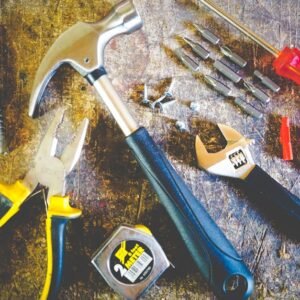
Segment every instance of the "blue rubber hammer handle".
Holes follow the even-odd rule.
[[[220,299],[236,300],[247,299],[252,293],[254,284],[252,275],[241,258],[219,228],[206,211],[199,201],[193,196],[191,192],[150,136],[143,126],[126,138],[126,142],[134,154],[136,159],[151,183],[158,196],[177,228],[181,236],[199,269],[213,290]]]

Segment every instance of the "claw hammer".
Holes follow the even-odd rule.
[[[173,221],[199,269],[219,298],[231,300],[236,299],[247,299],[253,291],[254,282],[250,272],[231,244],[200,203],[193,195],[149,135],[146,129],[138,125],[125,106],[111,83],[104,67],[104,49],[108,41],[119,34],[129,34],[142,27],[142,21],[131,0],[126,0],[116,5],[106,17],[97,23],[87,23],[79,22],[67,30],[57,39],[43,59],[37,71],[29,104],[29,115],[34,116],[37,105],[40,101],[47,84],[59,66],[64,63],[68,63],[92,84],[96,91],[105,103],[123,132],[127,143]]]

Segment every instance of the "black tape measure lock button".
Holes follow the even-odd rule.
[[[118,293],[127,299],[137,299],[158,280],[161,274],[171,265],[160,245],[153,236],[148,228],[142,225],[138,225],[134,227],[122,225],[116,229],[107,241],[97,250],[92,259],[92,263],[110,286]]]

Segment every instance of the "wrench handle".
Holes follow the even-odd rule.
[[[279,219],[282,225],[284,225],[291,230],[294,227],[297,231],[300,227],[300,199],[295,195],[290,192],[279,183],[275,180],[258,166],[257,164],[245,180],[248,193],[253,200],[258,200],[260,204],[266,208],[268,212],[272,214],[274,217]]]
[[[126,138],[126,142],[134,154],[136,159],[151,183],[158,196],[177,228],[181,236],[199,269],[219,298],[224,299],[236,300],[246,299],[251,295],[254,283],[250,272],[231,244],[200,203],[192,194],[184,182],[179,176],[143,126]]]

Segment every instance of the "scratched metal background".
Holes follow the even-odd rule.
[[[212,176],[197,168],[193,144],[195,134],[200,134],[213,151],[222,139],[213,137],[210,132],[217,134],[215,123],[226,123],[257,142],[251,148],[255,161],[292,192],[300,197],[299,160],[300,114],[299,87],[273,75],[271,71],[271,57],[213,14],[189,1],[156,0],[148,1],[136,0],[135,2],[144,21],[144,28],[131,36],[118,37],[109,44],[106,50],[106,66],[115,86],[140,123],[147,127],[182,176],[236,248],[254,274],[257,288],[252,299],[300,299],[299,276],[299,244],[275,229],[272,224],[248,198],[237,183]],[[67,118],[59,133],[65,142],[84,116],[90,118],[90,130],[80,162],[68,181],[69,192],[75,206],[83,210],[82,218],[72,223],[68,232],[65,281],[61,289],[59,299],[119,299],[90,264],[91,255],[118,224],[125,223],[143,223],[150,227],[176,268],[168,271],[144,299],[214,299],[213,294],[199,274],[168,217],[124,144],[122,134],[102,104],[95,100],[93,89],[69,67],[62,67],[49,85],[40,108],[40,118],[33,120],[27,117],[28,102],[35,72],[46,51],[58,35],[77,21],[96,21],[102,18],[117,1],[97,0],[92,1],[74,0],[0,0],[0,87],[10,153],[0,157],[1,181],[10,183],[22,177],[30,166],[42,134],[51,120],[55,108],[62,106],[68,108]],[[174,37],[178,34],[187,34],[200,40],[190,28],[190,21],[196,21],[210,28],[250,63],[245,75],[250,75],[254,68],[258,68],[273,77],[281,86],[280,94],[272,94],[272,102],[264,109],[265,117],[257,122],[207,87],[202,81],[193,77],[172,55],[172,50],[179,45]],[[0,233],[0,299],[38,299],[43,285],[46,266],[45,216],[44,193],[37,193],[14,219]],[[300,46],[299,36],[300,0],[221,0],[217,3],[279,48],[292,44]],[[162,92],[171,76],[175,81],[174,91],[178,102],[162,114],[140,105],[143,82],[150,84],[150,94],[154,99]],[[281,149],[278,138],[280,115],[290,116],[295,157],[294,162],[284,162],[281,158]],[[182,133],[175,129],[174,124],[177,118],[187,123],[188,132]],[[198,101],[202,107],[199,113],[192,112],[189,108],[190,101]],[[203,65],[203,71],[214,74],[207,65]]]

